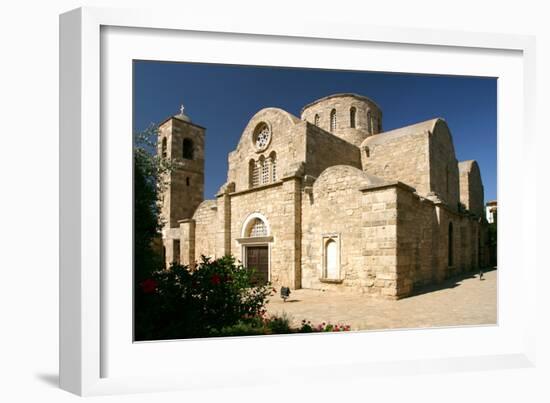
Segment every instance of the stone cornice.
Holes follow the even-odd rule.
[[[257,191],[260,191],[274,187],[281,186],[283,182],[283,180],[282,180],[275,182],[246,189],[229,193],[230,196],[237,196]],[[221,196],[223,195],[219,195],[217,196]]]
[[[367,191],[386,189],[384,188],[398,187],[411,192],[415,192],[417,190],[416,189],[399,181],[389,181],[391,182],[386,182],[379,184],[374,184],[361,187],[358,189],[363,192],[369,192]]]

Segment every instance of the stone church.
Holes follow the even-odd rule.
[[[277,287],[340,290],[393,299],[407,296],[420,286],[439,282],[455,274],[475,269],[487,263],[486,230],[483,187],[478,164],[472,160],[457,162],[450,130],[444,119],[437,118],[390,131],[383,132],[381,108],[366,96],[347,93],[326,96],[303,107],[300,118],[279,108],[265,108],[255,114],[244,129],[236,149],[229,153],[227,179],[213,200],[204,200],[205,128],[192,121],[184,112],[166,119],[159,127],[158,154],[173,161],[174,168],[169,174],[161,214],[165,222],[162,236],[166,261],[192,265],[203,255],[214,257],[232,254],[247,267],[255,267],[259,281],[270,282]]]

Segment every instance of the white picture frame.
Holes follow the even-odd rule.
[[[537,232],[529,206],[510,184],[519,182],[524,189],[534,188],[536,177],[535,162],[529,159],[536,141],[534,128],[535,40],[530,36],[377,27],[339,23],[328,24],[312,19],[282,24],[270,20],[201,18],[183,19],[178,14],[156,10],[121,10],[97,8],[82,8],[60,15],[60,382],[62,389],[81,395],[146,392],[219,386],[288,383],[328,380],[326,368],[339,368],[329,378],[342,380],[383,374],[395,375],[472,370],[532,367],[535,362],[536,300],[535,285],[527,279],[536,277],[535,243],[529,242],[525,234]],[[127,290],[121,290],[122,296],[131,294],[131,278],[126,266],[120,275],[104,269],[114,261],[127,263],[129,238],[118,254],[109,247],[104,230],[123,235],[129,229],[113,215],[104,212],[124,208],[129,188],[117,189],[123,196],[116,207],[112,193],[121,177],[112,170],[114,149],[123,150],[128,143],[125,136],[107,136],[115,126],[126,132],[131,105],[131,89],[124,80],[116,84],[101,75],[127,73],[126,61],[110,66],[104,57],[156,57],[183,61],[181,51],[173,48],[171,58],[168,44],[182,39],[178,35],[190,35],[189,41],[243,41],[250,50],[254,45],[275,49],[263,55],[239,55],[238,47],[230,47],[242,63],[270,64],[278,54],[283,59],[280,46],[306,48],[314,41],[335,51],[363,50],[363,45],[373,52],[387,52],[387,60],[371,61],[371,70],[384,68],[383,63],[397,64],[398,55],[438,51],[442,56],[434,60],[429,70],[403,66],[403,72],[450,73],[442,67],[450,60],[456,59],[455,74],[470,72],[460,62],[465,56],[487,61],[470,68],[489,76],[494,69],[503,69],[498,97],[499,157],[499,301],[497,326],[321,335],[279,336],[141,343],[132,343],[124,314],[128,308],[127,300],[113,301],[112,291],[127,280]],[[287,352],[284,368],[278,365],[263,367],[252,360],[268,348],[275,352]],[[154,54],[132,55],[132,37],[140,35],[140,49],[147,49],[151,43],[165,41],[168,46],[158,46]],[[233,56],[222,51],[208,58],[196,50],[193,61],[231,62]],[[326,346],[339,346],[340,355],[317,359],[314,353],[320,341]],[[367,341],[378,348],[367,356],[353,349]],[[513,157],[523,162],[522,176],[505,164]],[[116,166],[126,173],[132,168],[128,155],[123,155]],[[351,67],[345,58],[329,67]],[[402,344],[405,339],[419,348],[412,352]],[[121,114],[104,109],[115,102]],[[386,346],[394,346],[391,353],[381,354]],[[474,347],[488,340],[495,340],[491,345]],[[519,294],[521,298],[512,303],[510,296]],[[453,341],[448,345],[441,345],[441,340]],[[175,357],[189,357],[185,363]],[[506,233],[501,228],[515,228]]]

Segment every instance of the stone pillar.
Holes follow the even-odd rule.
[[[180,230],[180,263],[183,265],[187,265],[191,268],[195,268],[195,221],[192,219],[184,219],[178,221]]]
[[[278,247],[283,248],[289,265],[285,275],[284,271],[283,274],[282,282],[286,284],[292,289],[297,289],[301,288],[301,240],[302,236],[301,229],[301,178],[297,176],[290,176],[283,179],[283,186],[282,191],[283,195],[283,202],[282,211],[287,222],[283,230],[281,242]]]
[[[216,196],[217,198],[217,224],[215,246],[216,257],[221,257],[225,255],[231,254],[231,194],[235,189],[235,184],[232,182],[226,184],[221,188]]]

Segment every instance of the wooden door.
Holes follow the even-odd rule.
[[[268,246],[251,246],[246,248],[247,254],[247,268],[255,270],[254,281],[257,283],[264,284],[268,282],[269,278],[269,257]]]

